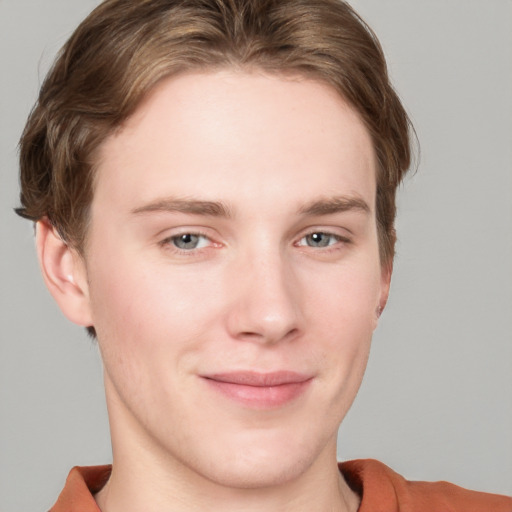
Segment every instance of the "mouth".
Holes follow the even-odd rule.
[[[281,407],[296,400],[305,393],[313,379],[312,376],[290,371],[281,371],[266,373],[250,371],[238,371],[201,376],[212,389],[225,397],[246,407],[260,409],[271,409]]]

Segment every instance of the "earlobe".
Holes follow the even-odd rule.
[[[89,326],[93,325],[90,310],[88,287],[84,262],[74,249],[68,246],[61,238],[47,218],[37,221],[36,230],[37,252],[41,269],[46,286],[67,318],[78,325]]]
[[[375,328],[377,327],[378,321],[386,305],[388,300],[393,266],[392,262],[382,266],[381,273],[381,289],[380,293],[379,302],[376,309],[375,316]]]

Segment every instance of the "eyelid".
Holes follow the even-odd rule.
[[[308,236],[319,233],[331,236],[335,238],[344,243],[352,243],[352,234],[348,229],[344,228],[339,228],[328,226],[314,226],[301,232],[297,238],[297,242],[303,239]]]
[[[181,255],[190,256],[196,255],[213,247],[222,245],[213,238],[207,231],[207,230],[197,226],[192,227],[186,226],[181,226],[176,228],[163,230],[160,234],[157,244],[162,248],[179,256]],[[185,234],[193,235],[207,239],[209,242],[207,246],[198,248],[188,249],[181,249],[173,244],[173,240]],[[166,233],[166,236],[162,237],[161,233]]]
[[[194,233],[183,233],[178,235],[172,236],[168,239],[177,249],[187,251],[185,252],[190,252],[190,251],[202,249],[210,245],[211,241],[208,237],[200,234]],[[186,236],[194,237],[197,241],[197,247],[193,247],[185,249],[179,247],[178,242],[184,240],[182,239]]]
[[[178,255],[191,256],[207,251],[210,249],[222,247],[225,243],[216,240],[220,237],[210,234],[210,229],[200,226],[181,226],[160,231],[157,243],[162,248]],[[301,231],[299,235],[295,238],[294,246],[318,252],[322,251],[325,252],[338,250],[345,246],[353,243],[352,237],[348,229],[337,226],[312,226]],[[185,234],[195,235],[206,239],[210,242],[204,247],[185,249],[181,249],[173,244],[173,240]],[[316,233],[320,233],[334,238],[336,242],[323,247],[317,247],[299,243],[305,238]],[[166,232],[166,236],[161,235]]]

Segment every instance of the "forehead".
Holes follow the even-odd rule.
[[[288,197],[297,201],[309,201],[311,195],[344,194],[366,195],[371,204],[375,189],[375,160],[371,138],[359,116],[334,89],[322,83],[301,77],[277,76],[254,72],[224,70],[210,73],[190,73],[167,79],[157,86],[120,130],[106,140],[100,149],[94,204],[106,201],[127,209],[167,194],[198,195],[206,199],[258,199],[272,203]]]

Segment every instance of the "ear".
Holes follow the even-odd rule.
[[[37,252],[42,273],[46,286],[66,317],[73,322],[82,326],[93,326],[90,308],[89,293],[85,264],[81,256],[64,242],[48,220],[45,218],[38,221],[36,227],[36,236]]]
[[[391,279],[393,268],[393,263],[392,262],[381,265],[381,287],[379,301],[376,311],[376,315],[375,328],[377,327],[378,321],[387,303],[389,295]]]

